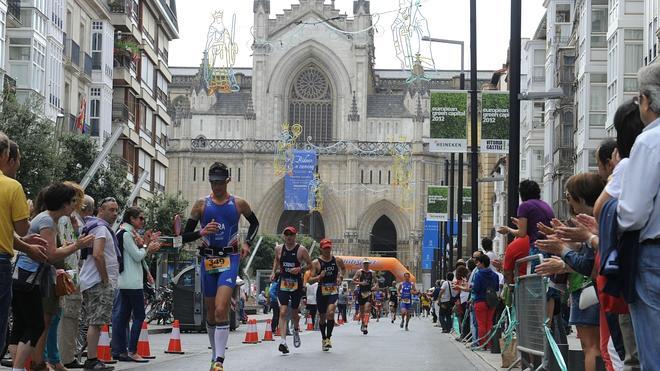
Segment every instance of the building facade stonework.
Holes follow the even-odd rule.
[[[348,17],[322,0],[303,0],[271,18],[269,1],[255,0],[254,6],[253,68],[234,68],[240,92],[207,94],[206,84],[200,73],[206,67],[172,67],[173,81],[169,90],[173,122],[168,148],[169,167],[167,185],[168,192],[181,192],[189,202],[209,194],[208,167],[216,161],[224,162],[231,170],[230,191],[249,200],[259,219],[261,233],[280,234],[285,225],[293,224],[317,239],[324,237],[332,239],[338,254],[396,256],[415,273],[420,274],[421,244],[425,214],[426,185],[442,183],[445,154],[430,153],[423,139],[429,136],[429,92],[433,89],[457,89],[459,82],[459,71],[415,71],[421,77],[410,83],[411,71],[374,69],[375,53],[369,1],[354,1],[353,18]],[[299,123],[304,127],[295,147],[316,150],[318,154],[318,173],[322,182],[323,208],[317,212],[284,210],[284,177],[275,175],[274,160],[278,137],[284,123]],[[408,186],[396,185],[394,151],[404,148],[410,156],[410,176],[407,180]],[[489,79],[492,72],[479,72],[480,83]]]

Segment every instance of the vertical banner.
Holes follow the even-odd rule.
[[[315,151],[311,150],[293,150],[293,161],[291,174],[285,175],[284,194],[284,210],[309,211],[309,199],[310,187],[313,183],[315,178],[315,173],[317,162],[317,156]]]
[[[468,147],[467,142],[467,118],[468,96],[467,91],[431,91],[430,110],[431,114],[430,125],[430,129],[429,152],[448,152],[463,153],[467,152]]]
[[[424,224],[424,228],[422,250],[422,269],[427,270],[433,269],[434,256],[434,252],[439,246],[439,222],[426,219]]]
[[[482,91],[481,137],[481,153],[508,153],[509,141],[508,137],[510,121],[509,108],[509,92],[494,92]]]
[[[435,221],[447,221],[448,215],[448,196],[449,190],[447,186],[428,186],[427,191],[427,219]]]
[[[463,190],[462,200],[463,214],[463,221],[466,222],[470,222],[472,221],[471,216],[472,218],[472,200],[471,195],[472,197],[472,192],[471,187],[464,187]]]

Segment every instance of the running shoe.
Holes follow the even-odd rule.
[[[332,348],[332,343],[330,338],[328,338],[326,339],[327,343],[327,347],[329,348]]]
[[[366,326],[365,326],[363,331],[362,331],[364,335],[367,335],[368,334],[368,330]]]
[[[114,370],[114,367],[105,365],[104,363],[97,359],[95,360],[89,360],[89,359],[85,361],[84,368],[85,370],[104,371],[110,371]]]
[[[284,354],[288,354],[289,352],[288,346],[286,344],[282,343],[281,343],[278,348],[280,352],[282,352]]]
[[[404,323],[403,320],[400,324],[400,328],[403,328],[404,327]]]
[[[224,371],[224,368],[222,363],[220,362],[213,362],[211,365],[210,371]]]
[[[295,329],[294,328],[293,339],[293,343],[295,348],[299,348],[301,345],[301,341],[299,333],[299,330]]]
[[[327,351],[329,350],[328,343],[327,339],[323,339],[322,342],[322,351]]]

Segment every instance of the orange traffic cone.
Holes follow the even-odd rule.
[[[175,354],[184,354],[181,343],[180,336],[180,331],[179,320],[174,320],[171,335],[168,346],[168,348],[164,353]]]
[[[246,334],[245,338],[243,342],[245,344],[255,344],[259,343],[257,329],[256,320],[252,319],[254,320],[248,320],[248,330]]]
[[[267,320],[266,323],[266,327],[263,339],[261,340],[264,341],[274,341],[273,335],[271,327],[271,320]]]
[[[153,359],[157,357],[151,355],[150,350],[150,345],[148,335],[148,327],[147,322],[143,321],[142,326],[137,345],[137,354],[143,358],[148,359]]]
[[[104,363],[109,364],[116,363],[116,361],[113,361],[111,357],[111,351],[109,333],[109,328],[107,324],[102,326],[102,330],[101,331],[97,348],[97,358]]]
[[[306,331],[313,331],[314,329],[314,324],[313,324],[311,315],[308,314],[306,322],[307,324]]]

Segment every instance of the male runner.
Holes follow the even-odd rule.
[[[401,316],[402,316],[400,327],[403,328],[404,326],[404,319],[405,321],[405,330],[408,331],[408,326],[411,315],[410,311],[412,310],[412,295],[417,293],[416,287],[414,283],[410,281],[410,273],[404,273],[404,281],[400,283],[398,288],[398,292],[400,299]]]
[[[301,345],[299,325],[299,312],[300,302],[303,295],[303,271],[312,265],[311,259],[308,250],[303,246],[296,242],[297,229],[292,226],[288,226],[283,230],[284,240],[284,245],[278,245],[275,249],[275,257],[270,280],[274,279],[276,271],[280,271],[280,283],[278,297],[280,308],[279,326],[281,330],[281,342],[278,349],[284,354],[288,354],[289,350],[286,342],[287,328],[287,316],[289,309],[289,303],[291,304],[292,318],[294,326],[293,339],[294,347],[298,348]],[[305,263],[304,267],[301,262]]]
[[[389,306],[391,317],[392,315],[391,323],[394,323],[396,321],[396,317],[398,301],[398,297],[396,284],[394,281],[391,286],[389,288]]]
[[[249,254],[251,244],[257,233],[259,224],[257,218],[246,201],[227,193],[227,186],[231,179],[226,165],[216,162],[209,168],[208,177],[212,191],[210,195],[196,201],[193,206],[182,237],[183,242],[191,242],[203,238],[200,254],[203,258],[201,262],[201,277],[207,316],[207,329],[213,353],[211,371],[222,371],[225,357],[225,350],[229,334],[229,314],[233,290],[236,284],[240,259]],[[239,222],[242,214],[250,224],[245,240],[240,248],[238,242]],[[194,231],[199,221],[202,229]]]
[[[382,314],[382,306],[384,298],[384,295],[382,290],[381,289],[377,289],[374,293],[374,298],[376,314],[377,322],[379,322],[379,320]]]
[[[364,258],[363,263],[363,267],[355,273],[353,280],[355,284],[359,286],[359,293],[357,299],[360,306],[360,318],[362,322],[361,329],[364,335],[368,334],[368,325],[371,308],[372,294],[372,290],[378,287],[374,279],[374,272],[369,269],[370,263],[369,258]]]
[[[312,271],[308,282],[311,283],[319,282],[316,294],[317,305],[319,316],[319,325],[322,336],[322,350],[327,351],[332,348],[331,339],[332,333],[334,326],[334,317],[336,304],[338,297],[338,290],[346,272],[345,266],[342,259],[332,255],[331,251],[332,247],[332,242],[328,239],[322,239],[320,243],[321,254],[317,259],[312,262]]]

